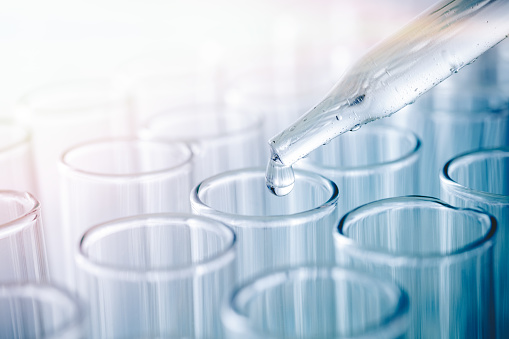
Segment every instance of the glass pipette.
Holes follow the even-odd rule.
[[[374,47],[351,67],[325,97],[324,99],[302,116],[297,121],[270,140],[271,155],[267,168],[266,180],[268,188],[277,195],[286,195],[293,189],[294,179],[292,165],[318,147],[345,132],[358,129],[362,125],[381,118],[389,116],[415,101],[418,97],[464,67],[472,62],[484,52],[506,38],[509,33],[509,0],[446,0],[439,2],[424,12],[403,28]]]

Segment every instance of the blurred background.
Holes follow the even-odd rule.
[[[202,67],[215,67],[226,82],[248,68],[267,67],[267,62],[331,64],[337,75],[358,54],[411,19],[431,4],[433,0],[407,1],[383,1],[367,0],[357,1],[333,0],[305,1],[230,1],[226,0],[210,1],[99,1],[59,0],[41,1],[23,0],[13,2],[3,1],[0,10],[0,42],[2,46],[0,69],[0,114],[4,116],[12,113],[14,104],[25,92],[49,82],[86,77],[112,77],[125,70],[125,65],[134,59],[164,52],[169,52],[168,62],[176,71],[197,67],[196,58]]]

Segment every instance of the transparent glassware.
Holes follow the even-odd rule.
[[[295,166],[314,172],[319,173],[335,182],[340,192],[338,203],[338,209],[340,217],[352,209],[369,202],[385,198],[414,194],[418,193],[419,161],[421,143],[415,134],[407,130],[388,125],[368,125],[353,133],[346,133],[317,149]]]
[[[447,161],[459,154],[481,148],[489,148],[505,146],[509,146],[509,97],[496,82],[495,75],[490,75],[494,71],[489,69],[489,65],[480,64],[476,63],[453,78],[441,84],[428,93],[420,101],[389,119],[393,123],[412,130],[417,134],[422,141],[419,194],[439,197],[440,193],[439,174]],[[491,50],[489,54],[483,56],[483,58],[492,56]]]
[[[236,288],[230,297],[222,312],[222,319],[228,338],[262,339],[289,338],[365,338],[403,338],[408,329],[409,323],[408,311],[409,303],[406,293],[395,284],[358,271],[332,266],[297,266],[268,272]]]
[[[7,190],[13,190],[30,192],[36,195],[36,188],[34,168],[30,140],[30,133],[28,129],[19,124],[11,122],[4,122],[0,121],[0,189]]]
[[[350,212],[343,217],[334,236],[336,251],[336,260],[338,264],[368,272],[376,276],[391,279],[403,288],[409,295],[411,320],[408,338],[486,338],[495,336],[495,315],[493,286],[493,251],[497,226],[495,218],[480,211],[467,209],[457,209],[434,198],[409,196],[381,200],[364,205]]]
[[[58,248],[61,260],[66,261],[67,265],[60,265],[61,270],[67,266],[67,281],[71,290],[74,282],[72,275],[72,248],[87,229],[97,224],[122,217],[151,213],[174,212],[186,212],[190,210],[188,196],[191,189],[192,159],[193,155],[189,146],[184,143],[173,143],[158,141],[147,141],[131,138],[113,138],[111,139],[94,140],[76,146],[68,150],[63,154],[60,165],[60,184],[62,200],[61,207],[62,218],[61,241]]]
[[[232,109],[250,114],[258,114],[262,116],[265,122],[263,129],[264,156],[267,152],[266,145],[267,140],[297,119],[302,112],[308,109],[320,99],[326,91],[332,87],[339,73],[332,70],[332,66],[328,65],[327,58],[332,52],[328,50],[324,50],[321,59],[303,62],[293,65],[292,60],[295,51],[290,51],[290,55],[284,53],[278,57],[269,58],[265,56],[261,57],[265,64],[246,71],[233,78],[227,89],[225,96],[226,105]],[[261,62],[257,59],[253,60],[249,59],[247,62]]]
[[[109,81],[104,79],[77,79],[69,81],[45,85],[28,92],[17,102],[16,111],[18,120],[29,127],[31,135],[31,143],[35,166],[38,198],[43,206],[46,226],[45,233],[47,244],[49,264],[55,281],[63,283],[65,278],[59,275],[61,254],[60,225],[60,190],[54,186],[58,184],[58,163],[63,152],[70,147],[90,139],[109,137],[125,133],[123,123],[127,112],[124,100]]]
[[[262,137],[263,122],[261,117],[255,114],[244,114],[238,111],[218,106],[202,106],[196,105],[169,110],[153,116],[148,120],[140,132],[140,137],[147,140],[182,141],[191,145],[194,155],[193,186],[209,177],[222,172],[246,167],[261,166],[265,163],[265,158],[261,155],[264,151]]]
[[[440,198],[455,206],[466,208],[476,208],[486,211],[494,216],[498,223],[498,232],[494,258],[495,282],[495,299],[497,314],[497,334],[500,339],[509,336],[509,290],[508,286],[509,278],[509,269],[506,264],[506,258],[509,252],[509,176],[509,148],[503,148],[478,150],[458,156],[448,161],[440,175]]]
[[[438,2],[426,10],[408,24],[375,46],[349,68],[325,97],[292,124],[268,141],[271,151],[271,160],[285,166],[290,166],[313,150],[337,136],[372,121],[387,117],[414,102],[417,98],[473,61],[489,49],[506,38],[509,33],[509,23],[507,16],[509,5],[507,1],[444,0]]]
[[[339,219],[337,212],[338,188],[333,182],[317,174],[305,171],[297,170],[295,175],[301,180],[296,183],[293,193],[280,198],[271,194],[264,185],[265,173],[263,168],[250,168],[223,173],[205,180],[191,191],[191,205],[194,213],[216,219],[232,227],[237,235],[238,247],[237,274],[241,282],[263,271],[277,267],[310,263],[333,263],[333,245],[331,235],[333,227]]]
[[[219,313],[222,302],[234,284],[235,234],[229,227],[215,220],[188,214],[150,214],[115,220],[91,228],[83,235],[76,258],[79,280],[79,293],[87,302],[90,313],[91,338],[222,338],[222,329]]]
[[[0,282],[44,282],[49,280],[49,275],[44,236],[44,232],[41,217],[41,208],[39,202],[30,193],[0,190]]]
[[[218,46],[202,46],[202,48],[191,48],[187,45],[178,45],[169,50],[147,53],[138,56],[121,65],[115,75],[115,80],[129,99],[130,127],[134,134],[152,117],[160,112],[188,105],[216,104],[221,102],[224,94],[223,71],[219,56]]]
[[[84,325],[86,314],[81,301],[67,291],[53,285],[30,283],[9,283],[0,285],[0,339],[22,339],[27,338],[50,339],[84,339]]]

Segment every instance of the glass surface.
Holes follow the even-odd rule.
[[[82,303],[68,292],[52,285],[31,283],[15,284],[0,284],[0,339],[82,339],[86,315]]]
[[[115,220],[91,228],[83,235],[76,258],[78,269],[79,293],[87,303],[90,313],[90,338],[222,338],[219,312],[223,299],[234,284],[235,236],[232,230],[220,222],[203,217],[185,214],[151,214]]]
[[[408,328],[408,299],[406,293],[394,284],[359,272],[338,267],[314,266],[300,266],[272,271],[256,278],[236,288],[222,312],[222,319],[229,338],[248,338],[253,339],[274,338],[402,338]]]
[[[124,134],[126,130],[126,101],[118,95],[113,85],[107,79],[77,79],[75,80],[49,84],[27,92],[19,101],[16,106],[16,117],[22,122],[28,126],[31,132],[31,146],[33,151],[37,188],[37,196],[43,207],[46,227],[45,232],[45,238],[47,242],[48,256],[52,277],[57,282],[63,284],[66,277],[61,264],[62,257],[61,202],[64,201],[57,186],[59,181],[58,168],[59,160],[65,150],[77,144],[97,138],[104,138]]]
[[[445,165],[440,177],[441,198],[454,206],[483,209],[497,218],[498,226],[498,232],[494,258],[495,276],[495,298],[497,314],[497,333],[499,338],[503,338],[509,335],[509,289],[507,285],[509,281],[509,270],[506,264],[506,259],[509,249],[508,243],[509,239],[509,148],[479,150],[469,153],[460,155],[452,159]]]
[[[30,133],[28,129],[16,123],[0,122],[0,189],[8,190],[26,191],[36,195],[36,187],[35,176],[30,139]]]
[[[238,236],[238,261],[237,270],[239,278],[242,281],[262,271],[281,266],[309,263],[333,262],[332,228],[338,221],[337,208],[338,190],[334,183],[320,175],[304,171],[296,171],[296,175],[300,180],[291,194],[280,198],[273,195],[266,189],[264,171],[261,167],[227,172],[205,180],[191,192],[191,204],[194,213],[217,219],[232,227]]]
[[[25,282],[29,281],[42,282],[49,281],[49,275],[44,236],[43,225],[41,219],[41,208],[39,202],[29,193],[14,191],[0,191],[0,282]]]
[[[262,157],[263,148],[262,133],[263,122],[260,116],[216,106],[200,106],[196,105],[175,109],[158,114],[148,120],[140,133],[140,138],[152,140],[160,140],[172,142],[183,141],[191,145],[194,155],[193,186],[209,177],[222,172],[246,167],[259,166],[264,164]]]
[[[64,153],[60,165],[62,202],[61,206],[63,239],[60,245],[64,251],[60,257],[67,266],[59,269],[66,269],[68,286],[72,289],[74,284],[72,273],[72,256],[73,250],[84,231],[94,225],[118,218],[147,213],[176,212],[185,212],[190,210],[188,195],[191,188],[192,154],[190,147],[183,143],[170,143],[158,141],[145,141],[134,139],[115,138],[117,139],[96,140],[76,146]]]
[[[337,263],[365,271],[379,277],[390,279],[399,284],[409,295],[411,321],[409,333],[409,338],[483,338],[495,336],[495,324],[493,282],[493,250],[497,225],[493,217],[480,211],[465,209],[457,209],[433,198],[411,196],[380,200],[362,206],[350,212],[343,217],[334,236]]]
[[[341,217],[350,210],[366,203],[384,198],[407,195],[416,194],[418,189],[418,163],[421,145],[419,139],[410,131],[387,125],[368,125],[357,131],[344,134],[312,152],[309,156],[294,166],[321,174],[335,182],[339,189],[338,210]]]

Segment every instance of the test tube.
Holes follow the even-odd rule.
[[[258,114],[262,116],[265,122],[263,129],[263,144],[266,145],[266,141],[292,122],[304,111],[308,109],[319,100],[334,83],[335,78],[329,67],[304,65],[297,70],[292,68],[276,67],[277,64],[248,71],[244,74],[240,75],[233,79],[226,92],[225,97],[226,105],[235,110],[253,114]]]
[[[418,189],[420,142],[415,134],[407,130],[388,125],[368,125],[357,131],[341,135],[329,143],[317,149],[295,166],[321,174],[335,182],[340,192],[338,203],[338,209],[340,217],[352,209],[369,202],[385,198],[407,195],[416,194]]]
[[[0,285],[0,339],[11,339],[33,338],[42,339],[84,339],[84,325],[86,314],[81,302],[67,291],[53,285],[29,283],[10,283]]]
[[[29,281],[42,282],[49,280],[49,276],[42,223],[41,219],[40,204],[30,193],[0,190],[0,282],[25,282]]]
[[[497,226],[496,220],[492,216],[476,210],[454,208],[434,198],[408,196],[381,200],[364,205],[350,212],[343,217],[334,236],[337,263],[343,265],[365,271],[380,277],[391,279],[401,286],[408,294],[410,302],[410,312],[411,322],[408,334],[409,338],[487,338],[495,336],[495,323],[493,283],[493,248]]]
[[[63,284],[65,276],[61,276],[61,260],[62,252],[61,247],[60,190],[55,186],[58,182],[58,163],[62,154],[67,148],[90,139],[108,137],[118,134],[122,134],[125,130],[123,123],[126,111],[125,101],[118,94],[109,81],[101,79],[79,79],[70,81],[46,85],[29,92],[21,98],[17,105],[17,115],[20,121],[27,125],[31,131],[31,143],[34,159],[36,174],[38,198],[43,206],[46,226],[45,233],[45,238],[47,242],[48,257],[53,280]]]
[[[310,263],[311,264],[333,262],[333,245],[331,237],[332,230],[338,219],[337,211],[338,189],[333,182],[317,174],[299,170],[295,172],[297,179],[293,193],[283,197],[276,197],[265,187],[265,172],[263,168],[247,168],[223,173],[205,180],[191,191],[191,205],[194,213],[217,219],[232,227],[236,233],[238,240],[238,251],[237,270],[240,282],[263,271],[277,267]]]
[[[216,104],[221,102],[223,95],[220,59],[220,47],[214,44],[206,44],[197,49],[182,45],[167,51],[162,51],[138,56],[121,65],[114,79],[122,86],[129,100],[129,107],[131,127],[133,134],[153,116],[163,111],[188,105]]]
[[[192,167],[192,152],[186,143],[170,143],[158,141],[147,141],[131,138],[111,138],[91,141],[75,146],[64,153],[60,164],[62,197],[62,244],[61,259],[66,260],[69,272],[67,281],[71,289],[74,282],[72,278],[72,247],[86,230],[94,225],[118,218],[148,213],[177,212],[185,212],[190,210],[188,195],[191,189],[190,178]]]
[[[354,270],[330,266],[299,266],[271,271],[248,282],[235,289],[222,312],[223,323],[229,338],[269,339],[284,338],[299,338],[303,339],[320,338],[355,338],[374,339],[403,338],[408,328],[408,314],[409,304],[407,294],[395,284]]]
[[[506,259],[509,252],[508,240],[509,234],[509,182],[508,178],[509,168],[509,148],[502,148],[478,150],[455,157],[446,164],[440,175],[441,198],[454,206],[482,209],[495,216],[499,226],[494,258],[495,266],[495,299],[497,314],[497,332],[499,339],[509,336],[509,289],[507,285],[509,281],[509,269],[506,263]]]
[[[0,189],[7,190],[13,190],[30,192],[36,194],[35,180],[30,140],[30,134],[28,129],[19,124],[11,122],[0,122]]]
[[[248,167],[264,165],[262,133],[263,122],[260,116],[253,114],[245,114],[217,106],[200,106],[196,105],[164,112],[156,115],[149,119],[140,133],[141,138],[150,140],[183,141],[191,145],[194,156],[193,185],[197,184],[206,178],[225,171]]]
[[[219,314],[221,304],[234,283],[235,235],[229,227],[215,220],[189,214],[150,214],[115,220],[90,228],[82,237],[76,257],[79,274],[79,294],[87,301],[90,314],[90,338],[221,338],[223,334]]]
[[[500,87],[473,82],[470,78],[475,75],[468,68],[464,73],[458,74],[456,81],[451,84],[445,83],[438,86],[424,97],[420,101],[394,116],[390,118],[392,123],[413,130],[423,142],[420,166],[420,181],[419,194],[428,195],[438,197],[440,192],[439,174],[447,161],[456,155],[481,148],[499,147],[509,145],[509,112],[508,97]]]

